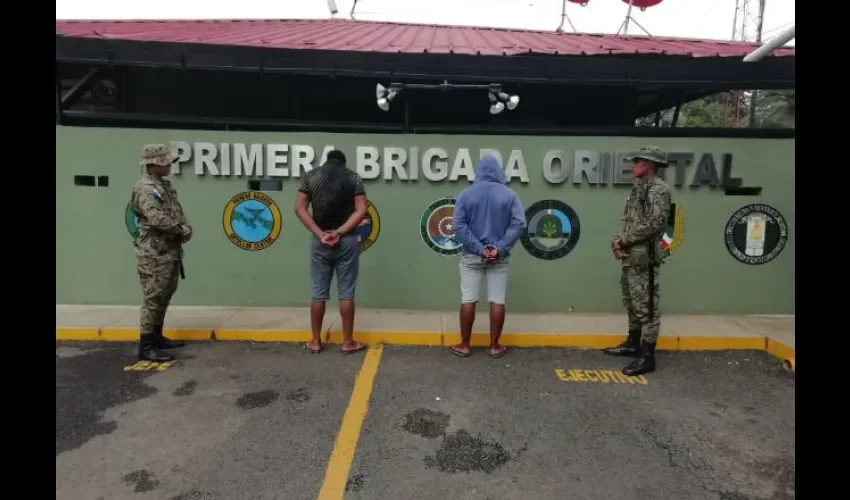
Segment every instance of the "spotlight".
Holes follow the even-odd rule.
[[[490,92],[488,96],[491,103],[490,109],[490,113],[494,115],[500,113],[504,110],[505,106],[502,102],[499,101],[494,93]]]
[[[520,100],[519,96],[515,95],[509,95],[503,92],[499,92],[498,96],[501,100],[505,101],[508,110],[512,110],[516,108]]]
[[[397,95],[398,91],[392,88],[388,90],[388,89],[379,83],[376,86],[376,92],[377,104],[380,109],[384,111],[388,111],[390,107],[390,103]]]
[[[376,98],[379,99],[383,97],[387,94],[387,89],[382,84],[378,83],[376,86]]]

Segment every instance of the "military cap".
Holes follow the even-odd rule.
[[[141,165],[152,165],[167,166],[172,164],[172,158],[170,148],[163,144],[149,144],[142,147],[142,159],[140,162]]]
[[[653,146],[645,146],[641,148],[634,154],[625,158],[628,160],[641,159],[654,162],[660,167],[667,167],[668,165],[667,154],[656,146]]]

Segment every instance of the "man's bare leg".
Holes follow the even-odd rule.
[[[505,317],[505,304],[490,303],[489,316],[490,314],[490,347],[489,351],[491,356],[499,355],[507,349],[499,344],[499,340],[502,333]]]
[[[355,312],[354,300],[340,300],[340,314],[342,322],[343,334],[343,343],[342,350],[347,351],[358,350],[362,346],[353,340],[353,328]]]
[[[321,340],[321,333],[323,318],[325,311],[325,301],[312,301],[310,311],[311,320],[312,340],[307,345],[308,348],[314,351],[318,351],[322,347]]]
[[[475,312],[476,303],[462,303],[459,312],[460,320],[460,324],[461,342],[453,347],[453,351],[466,355],[470,354],[470,342],[472,330],[475,318]]]

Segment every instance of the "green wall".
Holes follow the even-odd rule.
[[[518,243],[514,250],[508,297],[510,311],[621,312],[618,263],[609,250],[629,188],[625,186],[574,184],[551,185],[544,179],[541,165],[547,150],[564,150],[569,158],[576,149],[625,153],[649,142],[671,151],[695,152],[695,163],[686,170],[685,187],[674,187],[674,200],[683,208],[685,227],[681,245],[662,268],[662,307],[665,313],[794,313],[795,263],[794,140],[595,137],[545,137],[257,133],[57,127],[56,171],[57,209],[57,304],[139,304],[140,296],[131,237],[124,224],[124,211],[132,187],[140,175],[139,154],[142,144],[174,141],[224,143],[300,144],[312,146],[319,157],[327,144],[342,149],[354,166],[357,146],[419,148],[420,154],[430,147],[443,147],[449,154],[449,167],[458,148],[468,148],[475,162],[480,149],[498,149],[506,163],[513,149],[522,149],[529,183],[511,182],[526,207],[541,199],[558,199],[570,204],[582,221],[578,245],[564,258],[548,261],[534,258]],[[173,303],[184,305],[299,306],[309,304],[308,234],[292,212],[299,179],[283,178],[283,191],[265,191],[279,206],[283,222],[279,240],[263,251],[246,251],[229,242],[222,227],[222,212],[231,197],[247,189],[247,178],[196,175],[192,159],[172,178],[194,229],[193,239],[186,247],[186,280],[182,281]],[[418,232],[424,209],[435,199],[457,195],[468,181],[429,182],[423,178],[421,164],[418,182],[367,180],[367,194],[382,216],[379,240],[362,255],[358,297],[360,307],[404,309],[454,309],[459,301],[457,258],[439,255],[425,246]],[[773,261],[760,265],[747,265],[733,259],[725,245],[724,228],[731,215],[749,203],[767,203],[780,211],[789,225],[786,248]],[[743,186],[761,186],[760,196],[725,196],[721,188],[688,188],[704,152],[712,155],[720,176],[725,152],[733,155],[732,177],[743,178]],[[109,176],[109,187],[74,186],[74,175]],[[671,170],[665,177],[672,186],[675,176]]]

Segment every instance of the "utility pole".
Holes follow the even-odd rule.
[[[756,91],[750,92],[751,101],[749,110],[747,110],[743,89],[728,90],[724,112],[724,126],[737,127],[741,125],[745,114],[750,117],[749,126],[755,126],[755,121],[753,117],[755,101],[752,99]],[[750,34],[751,19],[750,6],[756,0],[736,0],[732,34],[732,41],[749,42],[755,41]],[[759,13],[756,22],[758,32],[756,38],[760,42],[762,35],[763,13],[766,0],[759,0]]]
[[[762,43],[763,28],[763,20],[766,0],[759,0],[759,12],[757,20],[757,25],[756,42],[760,44]],[[751,97],[749,111],[749,127],[752,128],[756,127],[756,109],[758,97],[758,90],[753,90]]]

